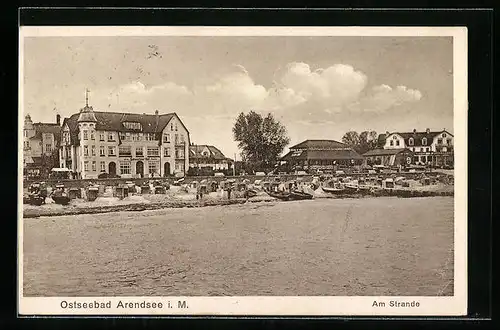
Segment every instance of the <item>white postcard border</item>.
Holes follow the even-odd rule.
[[[389,297],[357,296],[348,297],[326,296],[302,297],[249,297],[66,297],[23,297],[23,251],[22,166],[18,167],[18,311],[20,315],[226,315],[241,315],[362,316],[390,315],[395,316],[451,316],[466,315],[467,311],[467,114],[468,110],[467,91],[467,29],[463,27],[203,27],[199,26],[181,27],[76,27],[48,27],[20,26],[19,49],[19,118],[24,118],[23,99],[23,41],[25,37],[75,36],[287,36],[453,36],[453,67],[455,164],[454,273],[454,296],[446,297]],[[162,303],[162,308],[117,308],[119,301],[137,303]],[[18,120],[18,136],[19,164],[22,163],[23,133],[22,121]],[[85,303],[104,303],[104,308],[68,308],[72,302]],[[391,301],[400,302],[418,302],[418,307],[390,307]]]

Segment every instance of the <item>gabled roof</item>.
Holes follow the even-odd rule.
[[[45,133],[49,133],[54,134],[55,141],[57,141],[58,140],[60,136],[61,128],[58,124],[52,123],[35,123],[34,122],[33,127],[35,130],[35,135],[29,139],[42,139],[42,134]]]
[[[349,148],[346,144],[333,140],[306,140],[292,147],[289,148],[292,149],[314,149],[325,150],[332,149],[345,148]]]
[[[365,156],[376,156],[391,155],[395,155],[403,152],[412,153],[409,149],[405,148],[400,148],[398,149],[376,149],[370,150],[362,155]]]
[[[160,114],[158,116],[155,114],[142,114],[93,111],[97,121],[96,126],[96,130],[123,132],[132,132],[153,133],[160,134],[173,117],[178,115],[174,113]],[[74,144],[78,144],[78,120],[80,113],[77,113],[63,120],[63,128],[66,123],[70,129],[71,143]],[[124,122],[135,122],[141,124],[142,130],[138,131],[138,130],[129,129],[121,124]],[[182,126],[183,125],[182,121],[178,118]]]
[[[292,150],[290,151],[280,159],[286,161],[291,160],[352,160],[360,160],[364,158],[352,149],[323,150],[305,150],[294,151]]]
[[[193,158],[209,158],[217,160],[225,160],[227,159],[224,155],[219,149],[214,146],[210,145],[192,145],[188,148],[190,148],[190,157]],[[210,154],[208,156],[204,156],[202,153],[204,149],[208,149]]]
[[[432,131],[426,132],[428,131],[420,132],[394,132],[389,134],[386,138],[389,138],[391,135],[396,134],[402,137],[403,137],[404,141],[405,141],[405,145],[410,146],[408,142],[412,137],[414,142],[411,146],[423,146],[422,141],[423,137],[427,139],[427,143],[426,146],[430,146],[434,138],[438,135],[445,132],[451,136],[453,136],[453,135],[445,130],[441,130],[443,131]]]

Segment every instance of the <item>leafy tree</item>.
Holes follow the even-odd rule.
[[[377,148],[378,140],[377,133],[374,131],[364,131],[360,133],[354,131],[346,132],[342,138],[342,142],[346,144],[352,148],[357,152],[361,154],[373,149]]]
[[[359,136],[359,143],[356,151],[361,154],[362,154],[377,147],[377,133],[374,131],[363,131]]]
[[[285,127],[278,121],[274,119],[273,115],[269,113],[265,118],[253,111],[250,111],[248,114],[240,113],[233,127],[233,133],[234,139],[238,142],[238,146],[241,150],[241,156],[244,161],[256,164],[256,167],[263,168],[268,168],[274,165],[278,158],[290,141]]]
[[[345,133],[343,137],[342,138],[342,142],[346,144],[352,148],[356,150],[358,148],[360,140],[360,137],[358,133],[354,131],[350,131],[346,133]]]

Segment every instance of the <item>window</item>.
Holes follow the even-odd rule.
[[[159,165],[159,163],[155,161],[149,161],[148,164],[149,173],[152,174],[158,173]]]
[[[94,173],[97,169],[96,168],[96,161],[92,161],[92,170]]]
[[[427,138],[423,138],[422,141],[422,145],[427,145]]]
[[[180,142],[183,143],[184,143],[184,136],[182,133],[180,136]]]
[[[400,145],[400,141],[398,140],[396,140],[396,146],[399,146]]]
[[[390,140],[390,145],[393,146],[394,145],[394,141],[392,140]]]
[[[97,146],[93,145],[91,147],[91,155],[94,156],[96,155],[96,147]]]
[[[143,147],[136,147],[135,152],[136,157],[143,157]]]
[[[111,132],[109,132],[108,135],[108,141],[115,141],[115,138],[113,133]]]
[[[88,171],[88,161],[84,161],[84,171]]]
[[[441,145],[443,141],[441,138],[437,140],[437,144],[440,145]]]
[[[451,145],[452,143],[451,139],[447,139],[446,142],[447,140],[447,145]]]
[[[88,140],[88,131],[87,130],[83,130],[83,140]]]
[[[52,152],[52,145],[50,144],[46,144],[46,152]]]
[[[169,143],[170,141],[170,134],[166,133],[168,134],[164,134],[164,136],[163,140],[165,143]]]
[[[95,136],[94,131],[92,131],[90,132],[91,140],[95,140]]]
[[[442,136],[444,139],[446,137],[446,133],[443,133]]]
[[[100,156],[105,156],[105,147],[104,146],[100,146],[100,150],[99,154],[100,152]]]
[[[175,144],[178,144],[178,139],[179,141],[178,136],[178,134],[175,134],[174,138],[175,140]]]
[[[166,157],[170,157],[170,148],[166,147],[164,150],[164,156]]]
[[[120,140],[124,141],[125,139],[126,141],[126,137],[125,133],[121,132],[119,132],[119,136]]]
[[[84,150],[83,148],[84,152],[84,156],[88,156],[89,154],[88,150],[88,146],[84,146]]]
[[[131,165],[129,161],[120,161],[120,170],[121,174],[131,174]]]
[[[141,124],[137,122],[123,122],[122,124],[125,128],[133,130],[141,130],[142,128]]]
[[[415,139],[411,138],[409,140],[409,145],[414,145],[414,140]]]
[[[115,147],[113,146],[109,146],[108,149],[108,156],[114,156],[116,155],[115,151]]]
[[[101,161],[100,164],[100,170],[101,172],[105,172],[106,168],[106,164],[105,161]]]
[[[174,131],[174,124],[172,121],[171,126],[171,131]]]
[[[155,136],[154,133],[145,133],[145,137],[146,141],[153,141],[155,140]]]
[[[119,149],[119,154],[120,158],[122,156],[131,156],[131,147],[129,146],[120,146]]]
[[[102,132],[101,131],[99,135],[100,137],[100,141],[104,141],[105,139],[105,134]]]
[[[159,151],[158,147],[148,147],[147,150],[147,156],[150,157],[155,156],[159,156]]]

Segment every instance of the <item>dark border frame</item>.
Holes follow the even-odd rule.
[[[492,168],[493,70],[493,11],[485,9],[466,10],[430,9],[393,9],[389,10],[373,9],[247,9],[130,9],[44,9],[27,8],[19,10],[19,23],[23,25],[222,25],[242,26],[247,25],[304,26],[468,26],[468,92],[469,96],[468,187],[468,308],[469,312],[467,317],[446,318],[456,326],[466,320],[485,320],[491,318],[492,252]],[[18,28],[11,25],[18,17],[11,17],[9,31],[15,33],[14,41],[7,50],[11,63],[7,77],[11,80],[3,89],[10,102],[9,122],[14,129],[4,134],[5,141],[17,141],[17,82]],[[438,317],[416,318],[412,317],[388,318],[372,317],[322,317],[293,320],[287,317],[245,317],[246,322],[274,327],[278,323],[285,325],[298,325],[314,320],[315,325],[342,321],[346,319],[361,321],[362,324],[376,320],[415,320],[419,323],[424,321],[443,319]],[[8,246],[8,256],[14,259],[9,262],[13,270],[5,297],[12,297],[17,303],[17,237],[16,208],[9,210],[13,216],[6,227],[10,239],[14,238],[14,244]],[[113,326],[121,325],[125,321],[136,326],[159,325],[159,319],[140,316],[132,320],[121,317],[116,321],[113,316],[105,322]],[[25,324],[37,325],[44,321],[51,325],[66,324],[67,317],[58,320],[51,318],[22,319]],[[211,317],[161,317],[177,323],[188,319],[197,322],[221,318]],[[15,167],[6,170],[10,173],[17,170],[17,144],[11,143],[5,153],[13,156]],[[16,303],[0,318],[5,320],[18,314]],[[16,205],[17,199],[12,192],[5,195],[5,204]],[[102,317],[83,319],[79,317],[80,324],[93,325]],[[222,317],[232,324],[238,321],[233,318]],[[402,324],[398,321],[391,324],[384,322],[386,326]],[[17,185],[16,177],[11,181]],[[10,213],[6,219],[11,219]]]

